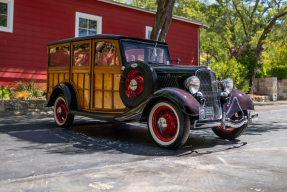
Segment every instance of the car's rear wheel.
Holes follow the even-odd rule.
[[[244,133],[248,125],[248,123],[245,124],[238,128],[228,127],[222,128],[224,127],[219,126],[214,128],[212,128],[213,132],[222,139],[225,139],[232,140],[239,137],[240,136]],[[242,117],[247,115],[247,111],[243,111],[243,115],[242,112],[238,112],[234,114],[231,118],[231,119],[236,121],[237,120],[241,119]]]
[[[72,124],[74,119],[74,115],[70,114],[67,109],[67,104],[65,100],[63,95],[62,94],[58,96],[54,104],[54,116],[55,122],[56,122],[58,126],[67,128]]]
[[[180,109],[174,104],[171,102],[163,101],[155,104],[152,108],[149,115],[148,120],[148,128],[151,136],[157,145],[163,148],[174,149],[181,147],[185,143],[188,138],[190,130],[190,121],[188,115],[182,113]]]

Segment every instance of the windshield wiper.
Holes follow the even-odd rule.
[[[157,41],[150,56],[150,59],[153,54],[157,46]]]

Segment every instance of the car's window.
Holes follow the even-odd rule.
[[[49,62],[49,66],[69,66],[70,56],[69,46],[60,46],[58,47],[50,48],[49,50],[50,58]]]
[[[80,44],[75,44],[73,48],[74,48],[73,61],[73,66],[87,66],[89,65],[90,51],[90,44],[88,43],[78,43]]]
[[[156,44],[157,43],[151,44],[145,44],[130,42],[123,42],[124,52],[125,58],[127,63],[134,61],[143,61],[149,63],[157,63],[162,64],[169,65],[170,63],[167,50],[167,47],[162,47]]]
[[[119,65],[118,56],[115,47],[115,43],[111,42],[104,41],[100,42],[95,42],[95,65],[104,66],[110,66]]]

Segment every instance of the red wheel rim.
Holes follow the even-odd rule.
[[[66,119],[67,114],[67,110],[65,102],[63,99],[59,99],[56,105],[56,117],[59,123],[64,123]]]
[[[231,127],[227,128],[224,128],[220,126],[216,127],[221,130],[223,132],[229,133],[233,131],[234,130],[236,129]]]
[[[135,70],[136,71],[131,71],[127,76],[125,84],[125,90],[126,94],[129,98],[134,99],[138,98],[141,94],[143,90],[144,84],[144,80],[140,72]]]
[[[232,127],[224,128],[220,126],[216,127],[223,132],[229,133],[233,131],[234,130],[236,129]],[[235,113],[233,117],[237,118],[239,116],[238,113]]]
[[[155,111],[152,118],[152,122],[153,130],[155,134],[158,139],[164,142],[168,142],[174,139],[176,135],[178,128],[178,123],[177,118],[175,114],[172,109],[166,106],[159,106]],[[164,118],[164,119],[166,122],[166,128],[164,128],[164,131],[159,125],[159,120]]]

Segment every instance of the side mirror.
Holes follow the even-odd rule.
[[[171,62],[176,61],[176,62],[178,65],[181,60],[178,58],[180,57],[177,57],[176,60],[171,60],[173,61]]]

